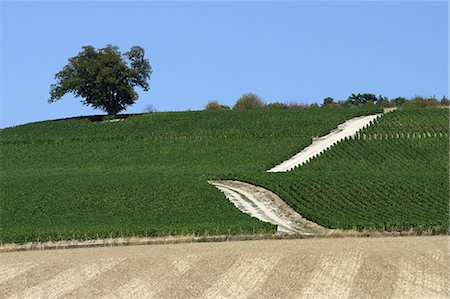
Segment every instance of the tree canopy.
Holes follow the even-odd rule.
[[[141,87],[144,91],[148,91],[149,87],[148,81],[152,73],[152,69],[148,59],[144,58],[145,53],[143,48],[139,46],[132,46],[130,50],[122,54],[117,46],[107,45],[106,47],[97,50],[91,46],[84,46],[82,51],[76,56],[70,58],[68,64],[59,72],[55,76],[57,83],[51,85],[49,104],[60,99],[67,93],[72,93],[77,97],[81,97],[83,105],[88,105],[105,111],[110,115],[114,115],[127,108],[126,107],[135,103],[138,99],[138,94],[133,88],[137,86]]]
[[[248,94],[243,94],[237,101],[235,105],[234,104],[233,109],[238,110],[255,109],[259,108],[263,108],[265,104],[263,100],[257,95],[253,93],[246,93]]]
[[[378,98],[375,94],[367,93],[362,94],[358,93],[359,94],[352,94],[352,95],[348,97],[347,102],[348,103],[355,106],[360,105],[364,105],[370,103],[376,104],[379,103],[377,102],[382,100],[381,96]]]
[[[334,99],[331,97],[327,97],[323,99],[323,102],[322,106],[324,107],[331,106],[329,105],[334,104]]]

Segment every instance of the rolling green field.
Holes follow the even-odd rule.
[[[312,109],[304,110],[207,111],[145,114],[133,116],[118,122],[93,122],[86,119],[73,119],[39,122],[2,130],[0,134],[1,155],[0,160],[0,243],[29,241],[143,235],[245,233],[276,230],[274,226],[259,221],[239,211],[213,186],[206,182],[211,179],[254,177],[265,174],[265,170],[284,160],[311,143],[312,137],[324,135],[348,118],[376,112],[375,110],[355,109]],[[315,213],[308,213],[312,220],[322,220]]]
[[[400,230],[414,228],[419,230],[431,228],[437,232],[447,232],[449,223],[449,185],[448,180],[449,166],[448,109],[423,109],[421,110],[401,110],[390,113],[376,120],[375,124],[361,131],[358,137],[340,142],[318,157],[288,173],[261,174],[242,176],[241,179],[267,188],[278,194],[292,207],[305,217],[329,228]]]

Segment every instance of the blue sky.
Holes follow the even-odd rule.
[[[48,104],[50,84],[54,83],[54,74],[63,68],[68,58],[76,55],[83,45],[104,46],[111,43],[125,51],[135,44],[144,48],[153,68],[150,92],[139,91],[140,100],[126,112],[139,114],[148,103],[154,105],[159,111],[194,110],[202,109],[210,99],[231,106],[242,93],[255,92],[268,102],[278,101],[321,102],[324,97],[330,96],[338,100],[346,99],[351,93],[369,92],[390,97],[422,95],[448,96],[448,2],[361,2],[332,2],[56,2],[1,2],[1,128],[41,120],[104,113],[83,105],[70,94],[54,104]]]

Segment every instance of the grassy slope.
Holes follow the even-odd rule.
[[[1,185],[0,214],[0,242],[8,242],[79,237],[87,238],[123,235],[154,235],[158,234],[248,232],[256,230],[274,230],[273,226],[258,221],[240,212],[214,187],[207,183],[208,179],[235,177],[244,174],[259,173],[288,157],[311,142],[311,137],[324,134],[345,120],[368,112],[357,110],[317,110],[231,111],[210,111],[150,114],[131,117],[121,122],[107,123],[78,120],[67,120],[40,122],[3,130],[0,134],[1,151],[0,164]]]
[[[433,227],[442,231],[447,230],[449,222],[448,197],[449,192],[448,177],[449,152],[448,124],[449,118],[447,109],[397,111],[384,116],[374,125],[360,132],[367,135],[375,133],[380,134],[393,133],[393,138],[398,136],[394,133],[399,133],[399,138],[349,140],[341,142],[322,155],[294,171],[287,173],[257,175],[243,178],[248,181],[261,185],[276,192],[301,214],[312,220],[328,227],[345,228],[407,229],[411,227]],[[422,138],[406,138],[408,132],[411,136],[420,132],[441,132],[442,136]]]

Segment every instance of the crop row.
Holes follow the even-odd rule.
[[[213,186],[208,184],[207,180],[261,172],[310,144],[312,136],[325,134],[340,123],[351,117],[376,111],[360,109],[336,110],[330,111],[319,109],[315,111],[211,111],[168,113],[157,113],[130,117],[120,122],[106,123],[76,119],[36,123],[3,130],[0,134],[0,182],[2,193],[0,200],[0,242],[22,242],[34,240],[107,237],[125,235],[206,234],[274,231],[275,227],[240,212]]]
[[[272,225],[260,222],[241,213],[219,192],[205,180],[189,177],[174,177],[150,171],[133,169],[109,171],[105,169],[88,169],[72,173],[68,171],[50,171],[36,175],[29,172],[21,175],[1,175],[2,197],[2,208],[0,212],[1,223],[0,228],[2,242],[21,242],[52,239],[79,239],[116,236],[131,236],[135,235],[148,236],[186,234],[207,234],[248,233],[264,231],[269,232],[275,230]]]
[[[327,227],[399,229],[415,226],[448,225],[448,134],[448,115],[431,109],[424,112],[398,111],[385,115],[371,127],[364,130],[368,135],[386,132],[410,133],[417,132],[443,132],[444,136],[435,138],[353,139],[340,142],[318,157],[291,172],[269,174],[264,171],[286,159],[311,143],[312,137],[323,135],[349,118],[377,111],[361,109],[314,109],[310,110],[218,111],[158,113],[130,117],[123,121],[111,123],[93,122],[77,119],[37,123],[1,130],[0,187],[2,191],[0,215],[0,242],[22,242],[34,240],[107,237],[114,236],[185,234],[205,234],[274,231],[275,227],[241,213],[214,187],[206,182],[211,179],[241,179],[273,190],[304,216]]]
[[[420,226],[439,226],[448,227],[448,184],[442,184],[442,176],[433,177],[430,172],[427,179],[420,177],[398,173],[372,175],[368,178],[366,173],[356,172],[350,173],[329,173],[331,174],[315,173],[305,173],[297,177],[287,178],[285,175],[277,178],[271,177],[254,177],[246,180],[263,186],[272,190],[282,197],[287,203],[305,217],[329,228],[335,228],[350,229],[354,228],[361,229],[365,228],[394,230]],[[397,179],[393,179],[394,175],[399,176]]]
[[[355,136],[351,137],[351,139],[380,139],[378,140],[387,139],[412,138],[431,138],[444,137],[448,137],[448,132],[443,133],[441,132],[426,132],[404,133],[393,132],[379,133],[368,133],[370,134],[362,133],[358,132]]]
[[[399,110],[386,114],[382,117],[376,119],[373,125],[366,128],[361,131],[362,134],[382,134],[394,132],[397,133],[411,133],[435,132],[448,133],[449,121],[449,110],[441,108],[442,109],[423,109],[403,110]]]
[[[48,143],[53,141],[60,142],[75,142],[80,141],[91,142],[97,140],[102,141],[129,140],[138,139],[142,140],[158,138],[168,139],[177,138],[237,138],[290,137],[309,138],[326,134],[332,128],[350,118],[377,112],[377,110],[359,109],[345,109],[341,110],[329,109],[316,109],[312,110],[273,110],[235,111],[199,111],[168,113],[156,113],[132,116],[123,121],[110,123],[106,122],[91,122],[85,119],[72,119],[60,121],[49,121],[29,124],[3,130],[0,136],[0,144],[20,142]]]
[[[311,170],[336,171],[345,169],[371,172],[393,170],[403,171],[416,168],[434,170],[443,170],[447,169],[448,156],[445,154],[448,149],[448,137],[446,138],[428,138],[406,139],[392,139],[376,140],[352,139],[340,142],[330,149],[304,165],[300,171]]]
[[[332,228],[369,228],[395,230],[413,227],[439,227],[448,228],[449,221],[448,198],[449,191],[448,178],[449,164],[448,160],[449,146],[448,133],[441,136],[422,138],[347,139],[339,142],[331,148],[302,166],[290,172],[274,174],[261,174],[241,176],[241,179],[270,189],[278,194],[303,216],[322,225]],[[432,127],[439,132],[447,132],[448,114],[443,114],[443,110],[424,110],[422,111],[398,111],[385,116],[371,127],[363,130],[364,134],[379,134],[385,130],[406,134],[423,130],[428,130]],[[403,124],[409,124],[406,130]]]

